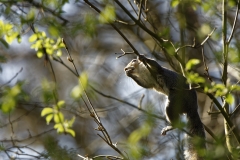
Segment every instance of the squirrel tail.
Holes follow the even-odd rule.
[[[203,160],[203,157],[206,149],[205,140],[205,135],[203,123],[201,121],[198,113],[196,112],[197,113],[192,113],[188,115],[187,114],[188,120],[188,126],[190,135],[187,135],[187,149],[186,149],[184,154],[185,154],[187,160]]]

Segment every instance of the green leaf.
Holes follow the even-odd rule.
[[[57,50],[56,54],[59,58],[60,56],[61,58],[62,52],[61,50]]]
[[[63,125],[60,123],[58,123],[54,125],[54,129],[56,129],[60,127],[61,126]]]
[[[116,18],[115,9],[113,6],[109,5],[107,5],[104,10],[100,13],[99,17],[99,21],[102,23],[112,23],[115,19]]]
[[[81,96],[83,92],[81,88],[77,85],[77,86],[74,87],[71,92],[71,96],[75,99],[81,98],[79,97]]]
[[[64,128],[62,124],[60,123],[58,123],[54,125],[54,129],[57,129],[58,134],[59,133],[63,133],[64,132]]]
[[[179,0],[172,0],[171,2],[171,6],[174,8],[175,7],[179,4]]]
[[[61,112],[57,112],[59,113],[54,114],[54,122],[57,123],[63,123],[64,119],[64,116]]]
[[[47,48],[46,50],[47,54],[52,55],[54,50],[52,49],[54,48]]]
[[[38,40],[30,46],[32,47],[31,48],[36,50],[34,51],[38,51],[43,48],[42,47],[43,40]]]
[[[26,21],[29,21],[27,22],[32,21],[33,21],[35,17],[35,9],[32,8],[28,13],[26,16]]]
[[[132,144],[135,144],[139,142],[142,138],[147,136],[151,131],[152,129],[148,122],[145,122],[141,127],[134,131],[133,131],[129,137],[128,141]]]
[[[200,60],[196,59],[192,59],[187,62],[185,70],[187,71],[191,69],[194,65],[196,65],[200,63]]]
[[[39,50],[38,50],[37,54],[36,54],[38,58],[41,58],[43,56],[43,52]]]
[[[12,24],[6,23],[4,26],[4,30],[7,31],[12,30],[13,26]]]
[[[75,137],[75,131],[71,129],[66,129],[66,132],[70,134],[71,135],[73,136],[71,137]]]
[[[12,87],[10,88],[11,87],[6,87],[4,92],[1,93],[0,100],[0,109],[3,111],[1,112],[7,113],[11,112],[15,107],[18,100],[21,99],[27,98],[23,91],[22,92],[22,88],[21,88],[23,83],[21,82],[18,83]]]
[[[232,85],[231,87],[231,91],[240,91],[240,86],[238,85]]]
[[[218,91],[217,89],[215,95],[216,97],[226,95],[227,91],[228,92],[227,88],[225,88],[221,90],[219,89]]]
[[[10,95],[10,96],[14,97],[18,95],[19,93],[20,95],[21,90],[21,86],[17,85],[16,85],[12,87],[9,93]]]
[[[80,85],[76,86],[72,89],[71,96],[76,99],[81,98],[79,97],[83,94],[83,90],[85,90],[87,88],[88,84],[88,77],[86,72],[83,72],[80,76],[79,80],[79,84]]]
[[[226,101],[227,103],[232,104],[234,102],[234,98],[232,94],[227,94],[226,97]]]
[[[96,35],[97,31],[98,31],[97,28],[97,24],[99,23],[96,17],[97,16],[95,16],[92,14],[86,14],[84,17],[84,25],[80,27],[83,27],[84,34],[90,37],[94,37],[92,36]]]
[[[2,112],[7,113],[11,112],[15,107],[16,103],[16,102],[13,97],[6,97],[5,99],[4,97],[4,102],[2,104],[1,108]]]
[[[73,124],[75,120],[75,117],[74,117],[68,122],[70,127],[72,127]]]
[[[79,80],[79,84],[81,84],[81,88],[82,86],[84,90],[87,88],[88,84],[88,76],[86,72],[83,72],[80,76]]]
[[[58,108],[62,108],[65,104],[65,102],[66,101],[62,100],[58,102],[57,105]]]
[[[31,42],[31,43],[37,40],[37,34],[34,34],[29,37],[29,42]]]
[[[53,114],[50,114],[46,116],[46,120],[48,126],[53,117]]]
[[[7,43],[11,44],[13,41],[18,35],[18,33],[11,33],[11,35],[5,35],[5,39]]]
[[[54,112],[54,109],[52,108],[44,108],[41,113],[41,115],[42,117],[46,115]]]
[[[62,126],[62,124],[60,123],[58,123],[54,125],[54,129],[56,129]]]
[[[52,25],[48,28],[49,33],[53,36],[59,36],[59,32],[58,28]]]
[[[212,87],[216,90],[220,90],[218,89],[223,90],[225,87],[225,85],[223,84],[218,83],[220,84],[216,84]]]
[[[204,83],[205,81],[206,80],[202,77],[200,77],[198,73],[188,72],[186,74],[187,82],[191,84],[193,83],[197,84],[200,83]]]
[[[211,28],[210,28],[209,24],[202,24],[201,28],[199,30],[199,34],[200,36],[205,37],[207,35],[211,32]]]
[[[213,84],[215,83],[212,84],[213,86],[210,91],[211,92],[215,92],[215,96],[222,96],[227,94],[228,93],[228,89],[226,88],[224,84],[219,84],[221,83],[217,84]]]

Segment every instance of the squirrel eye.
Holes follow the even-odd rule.
[[[137,62],[137,59],[133,59],[132,62],[135,62],[133,63]]]

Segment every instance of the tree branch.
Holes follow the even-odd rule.
[[[237,2],[237,7],[235,15],[235,17],[233,25],[230,36],[229,37],[227,41],[228,45],[230,43],[233,37],[234,32],[235,32],[237,20],[238,20],[239,11],[240,7],[239,0]]]

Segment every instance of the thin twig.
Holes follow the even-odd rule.
[[[8,81],[4,84],[0,86],[0,88],[1,88],[6,85],[10,83],[11,83],[11,81],[15,79],[18,75],[19,74],[23,71],[23,70],[22,66],[21,69]]]
[[[175,50],[176,53],[180,51],[179,50],[187,47],[192,48],[197,48],[201,47],[206,43],[209,38],[210,40],[210,38],[216,29],[215,27],[202,42],[198,45],[195,44],[195,40],[194,38],[193,43],[191,46],[190,44],[179,47],[176,49]],[[173,43],[172,45],[174,46]]]
[[[139,8],[138,17],[138,21],[140,21],[142,12],[142,1],[144,0],[140,0],[140,4],[138,8]]]
[[[8,119],[11,126],[12,135],[14,135],[13,125],[11,121],[10,114],[9,112],[8,117]]]
[[[78,77],[78,74],[73,71],[69,66],[64,63],[60,57],[56,58],[57,57],[53,57],[53,61],[54,60],[62,64],[63,65],[76,76]]]
[[[77,69],[73,59],[70,53],[67,45],[64,39],[62,37],[62,42],[63,42],[68,55],[67,60],[68,58],[68,61],[72,63],[73,66],[78,77],[80,76]]]
[[[96,122],[98,126],[97,130],[102,132],[102,133],[104,137],[98,134],[106,143],[121,155],[122,155],[124,159],[127,159],[127,157],[113,144],[109,134],[104,126],[101,121],[93,105],[92,104],[86,91],[82,85],[81,81],[80,84],[83,89],[83,92],[86,98],[87,98],[87,103],[84,99],[82,95],[81,97],[87,108],[89,112],[91,117],[93,117],[95,122]],[[68,60],[71,62],[75,69],[75,72],[78,77],[80,76],[77,70],[76,66],[72,57],[64,40],[65,39],[62,39],[64,44],[65,44],[65,48],[68,54]],[[62,63],[64,62],[59,61]],[[69,67],[68,69],[70,69]]]
[[[166,122],[166,118],[160,116],[156,114],[150,113],[143,109],[138,107],[138,106],[135,105],[131,103],[117,98],[109,95],[107,95],[99,91],[92,87],[91,87],[95,92],[107,98],[109,98],[120,102],[128,105],[145,113],[146,113],[146,114],[158,119],[165,120]]]
[[[219,141],[219,140],[215,134],[205,125],[203,124],[204,125],[204,129],[209,133],[209,136],[210,134],[212,138],[217,142]]]
[[[124,7],[118,0],[114,0],[131,19],[142,29],[152,37],[158,41],[161,45],[160,46],[163,51],[164,52],[168,54],[169,54],[165,47],[163,47],[163,43],[166,42],[170,43],[169,42],[171,41],[167,40],[166,40],[160,37],[156,34],[150,30],[136,19],[127,9],[127,8]],[[183,67],[184,68],[185,68],[185,64],[179,56],[178,54],[174,54],[174,56],[180,63]],[[138,53],[137,55],[139,55]]]
[[[101,157],[109,159],[117,160],[120,159],[124,159],[121,157],[109,155],[99,155],[97,156],[91,157],[94,159],[101,158]]]
[[[67,24],[68,22],[69,21],[58,14],[53,10],[49,8],[48,8],[40,3],[36,2],[37,1],[27,0],[27,2],[28,2],[34,6],[41,9],[45,10],[53,15],[57,17],[63,21],[63,25]]]
[[[140,55],[138,51],[137,50],[128,39],[127,37],[126,39],[126,36],[112,23],[109,24],[115,29],[113,30],[116,30],[127,43],[132,49],[133,51],[136,55]],[[84,0],[85,3],[87,4],[97,12],[100,14],[101,12],[99,9],[90,2],[88,0]]]
[[[207,111],[208,115],[221,114],[221,112],[219,111],[215,111],[213,112]]]
[[[209,72],[209,68],[206,63],[204,53],[204,46],[201,47],[202,53],[203,62],[205,69],[206,72],[204,73],[207,77],[209,80],[210,81],[212,82],[212,78],[210,76]]]
[[[229,37],[227,41],[228,45],[230,43],[233,37],[234,32],[235,32],[237,20],[238,20],[239,11],[240,7],[239,0],[237,2],[237,7],[234,21],[230,36]]]
[[[134,52],[125,52],[122,48],[121,50],[123,53],[119,56],[115,59],[117,59],[128,54],[134,54]],[[119,53],[114,53],[117,54]]]
[[[1,128],[5,127],[12,123],[12,124],[16,122],[22,118],[24,116],[26,116],[36,108],[35,106],[34,108],[33,108],[22,115],[15,119],[11,121],[11,123],[10,122],[0,126],[0,128]]]
[[[11,141],[18,142],[23,142],[30,139],[39,137],[47,133],[56,130],[54,129],[50,129],[50,130],[42,132],[34,136],[29,137],[22,139],[4,139],[0,140],[0,142],[13,142]]]
[[[238,132],[236,128],[234,128],[232,127],[234,126],[228,115],[224,110],[224,109],[218,101],[211,93],[207,93],[207,94],[209,97],[215,104],[220,111],[227,123],[229,127],[229,128],[233,128],[233,129],[233,132],[239,144],[240,144],[240,137]]]
[[[99,117],[96,111],[95,110],[95,109],[92,104],[86,92],[86,91],[83,86],[81,82],[80,81],[80,86],[82,87],[84,94],[85,95],[90,106],[92,111],[91,113],[93,112],[95,116],[96,119],[100,122],[101,122]],[[79,78],[80,74],[79,74],[73,59],[70,53],[67,45],[64,39],[62,37],[62,42],[64,43],[65,47],[66,50],[69,57],[68,56],[69,63],[70,61],[73,66],[77,75],[78,75]]]
[[[201,46],[204,45],[204,44],[212,35],[216,29],[216,26],[209,35],[208,33],[208,36],[201,42]]]
[[[240,104],[239,104],[235,107],[234,111],[230,114],[230,117],[234,116],[234,114],[236,114],[240,109]]]

